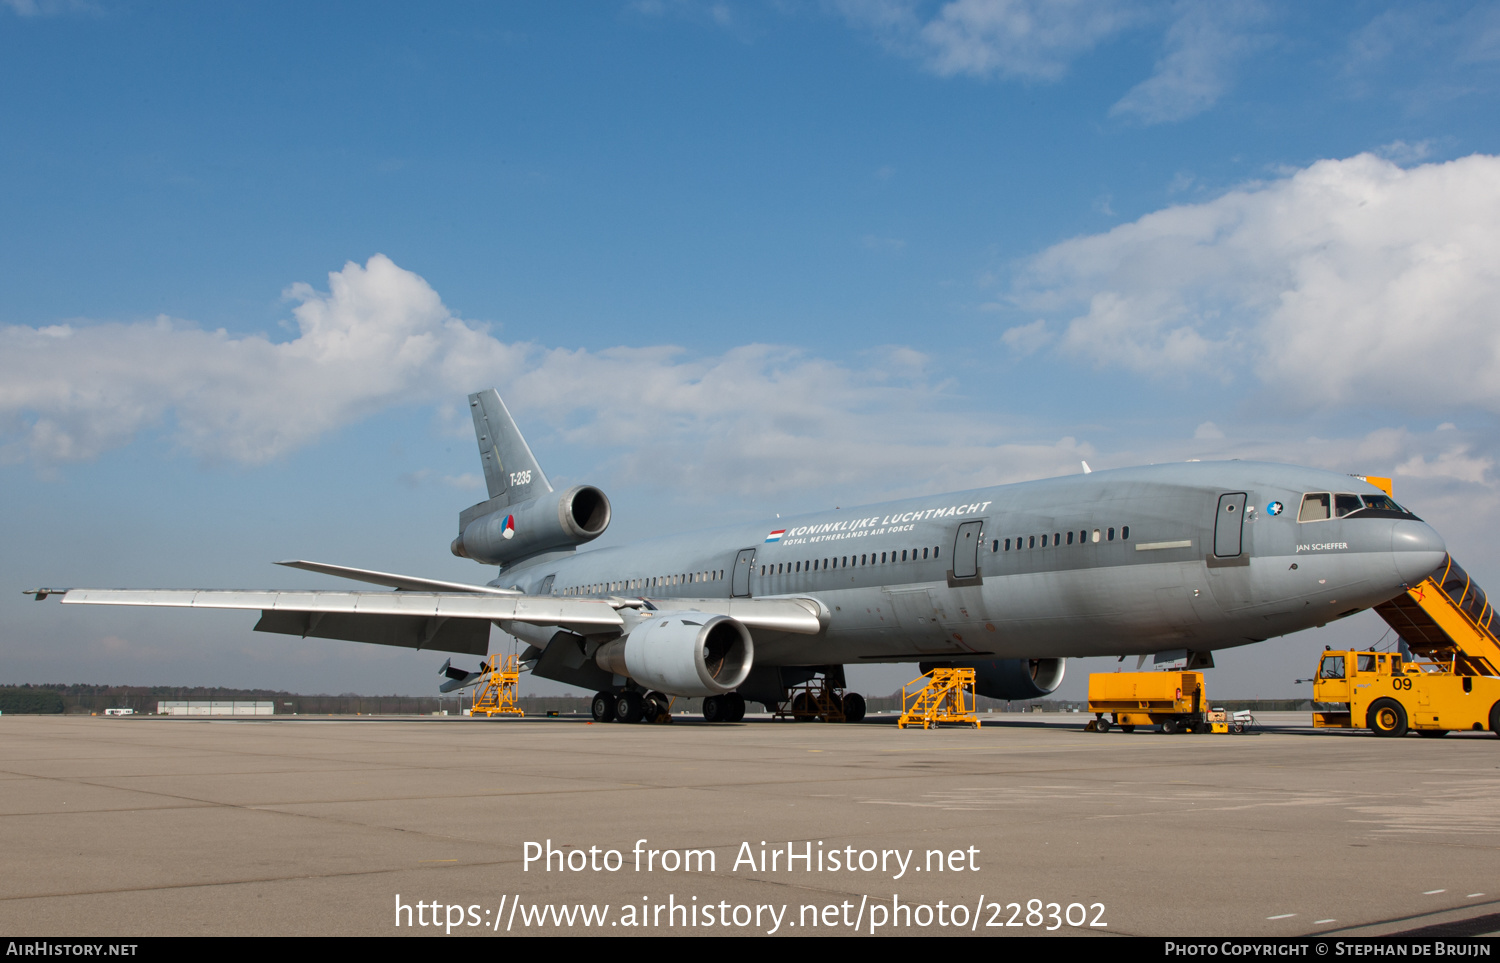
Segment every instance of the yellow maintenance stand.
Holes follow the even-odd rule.
[[[471,716],[484,715],[489,718],[495,715],[524,717],[524,711],[518,707],[517,695],[519,676],[519,659],[517,655],[501,656],[495,655],[484,669],[485,675],[476,688],[475,700],[470,712]]]
[[[1442,736],[1453,730],[1488,730],[1500,734],[1500,641],[1493,631],[1494,613],[1484,593],[1460,566],[1449,557],[1435,575],[1375,609],[1403,638],[1412,658],[1397,653],[1324,651],[1314,683],[1314,699],[1322,708],[1314,713],[1315,728],[1366,728],[1378,736],[1401,736],[1412,730],[1427,736]]]
[[[924,729],[934,728],[941,723],[969,724],[978,729],[981,725],[976,709],[974,689],[976,672],[972,667],[958,668],[937,668],[903,686],[903,714],[898,720],[898,728],[920,725]]]

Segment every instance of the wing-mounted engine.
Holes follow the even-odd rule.
[[[607,672],[628,677],[644,687],[672,695],[696,697],[724,694],[733,690],[746,680],[753,663],[753,642],[746,626],[732,617],[687,611],[675,612],[652,612],[623,637],[604,644],[594,654],[594,661]]]
[[[502,499],[494,498],[470,508],[460,515],[461,534],[451,544],[452,554],[486,564],[507,565],[544,552],[570,549],[596,538],[607,529],[611,516],[609,499],[599,488],[584,485],[557,492],[551,491],[519,503],[494,504]]]
[[[976,671],[975,690],[979,695],[1002,700],[1017,700],[1034,699],[1050,694],[1059,687],[1064,678],[1066,658],[1039,659],[969,660],[919,663],[919,668],[924,674],[936,667],[973,667]]]

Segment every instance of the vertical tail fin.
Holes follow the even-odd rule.
[[[492,388],[468,396],[489,495],[494,509],[554,491],[496,390]]]

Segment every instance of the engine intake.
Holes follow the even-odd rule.
[[[925,674],[935,667],[973,667],[976,671],[975,693],[991,698],[1005,700],[1021,700],[1039,698],[1056,690],[1064,679],[1066,658],[1040,659],[970,660],[919,663],[919,670]]]
[[[753,642],[746,626],[727,616],[690,612],[657,612],[622,637],[600,647],[593,658],[606,671],[628,677],[648,688],[672,695],[696,697],[729,693],[746,680],[753,662]]]
[[[465,512],[461,518],[462,530],[451,546],[452,554],[486,564],[504,565],[548,551],[571,548],[596,538],[606,530],[611,518],[611,505],[602,490],[591,486],[576,486],[561,492],[551,492],[515,505],[501,506],[485,512],[490,503],[482,503]]]

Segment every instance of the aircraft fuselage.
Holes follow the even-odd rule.
[[[927,661],[948,658],[1050,658],[1141,654],[1183,649],[1202,652],[1254,642],[1320,625],[1385,601],[1431,572],[1445,557],[1443,541],[1427,524],[1406,513],[1363,509],[1345,517],[1298,520],[1307,493],[1381,496],[1381,489],[1347,475],[1314,469],[1252,462],[1202,462],[1113,470],[823,512],[524,561],[490,583],[534,594],[643,597],[666,609],[673,599],[792,596],[817,599],[827,609],[827,628],[817,636],[756,633],[756,664],[773,665]]]

